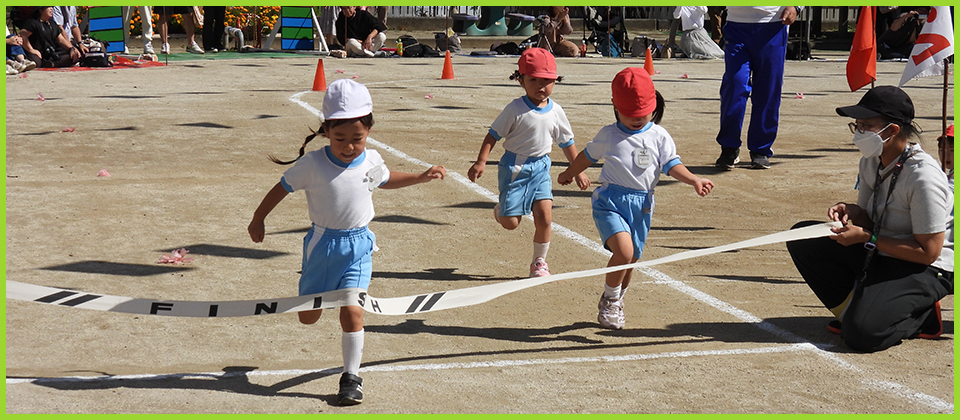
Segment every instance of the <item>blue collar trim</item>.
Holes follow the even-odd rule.
[[[550,111],[553,107],[553,103],[552,99],[548,98],[548,104],[543,107],[538,107],[530,100],[528,96],[524,95],[522,98],[525,104],[532,110],[538,113],[546,113]]]
[[[632,130],[624,125],[618,121],[616,124],[618,129],[625,133],[630,135],[642,133],[648,130],[653,126],[653,121],[649,122],[643,127],[639,130]]]
[[[364,162],[366,154],[365,150],[356,158],[352,162],[348,163],[344,162],[332,154],[330,146],[325,146],[324,151],[329,160],[336,165],[343,168],[353,168],[358,166]]]

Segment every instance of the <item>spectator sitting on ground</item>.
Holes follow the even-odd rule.
[[[53,19],[62,29],[68,41],[80,49],[81,55],[88,53],[88,48],[82,42],[82,33],[78,25],[76,6],[53,6]]]
[[[337,18],[337,38],[339,43],[345,47],[348,56],[355,57],[374,57],[376,52],[380,50],[386,40],[385,27],[373,16],[368,12],[358,13],[356,7],[352,6],[341,7],[341,12]]]
[[[40,67],[67,67],[75,65],[81,57],[80,51],[70,43],[61,29],[53,19],[53,6],[44,6],[36,9],[28,20],[24,22],[21,34],[26,59],[38,63]]]
[[[24,51],[22,47],[23,40],[20,35],[9,33],[9,27],[5,26],[6,36],[7,75],[16,74],[36,68],[36,63],[25,58]]]
[[[929,7],[918,7],[901,14],[891,25],[889,29],[882,34],[877,40],[877,48],[881,59],[889,59],[906,58],[910,56],[914,45],[921,30],[925,17],[929,10]]]
[[[570,41],[565,39],[564,35],[570,35],[573,31],[569,17],[569,7],[564,7],[555,6],[549,8],[549,14],[545,17],[541,26],[541,38],[538,45],[542,48],[550,50],[555,56],[562,57],[575,57],[579,55],[579,50],[576,44]]]
[[[704,28],[704,15],[708,13],[708,8],[705,6],[678,6],[673,13],[674,19],[680,19],[681,23],[682,33],[680,47],[685,56],[696,59],[724,59],[724,52],[711,38]]]

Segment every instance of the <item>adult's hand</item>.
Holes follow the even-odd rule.
[[[789,25],[793,23],[796,19],[798,14],[796,7],[792,6],[786,6],[781,16],[782,22],[785,25]]]

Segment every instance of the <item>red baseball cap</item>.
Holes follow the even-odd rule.
[[[954,137],[954,125],[952,124],[947,128],[946,135],[950,137]]]
[[[545,49],[535,47],[533,48],[527,48],[522,54],[518,62],[519,69],[519,73],[525,75],[533,77],[553,79],[557,79],[556,63],[553,54]]]
[[[615,77],[612,83],[612,97],[613,103],[619,113],[627,118],[638,118],[652,113],[656,108],[656,95],[653,83],[649,74],[644,68],[630,67],[619,72]]]

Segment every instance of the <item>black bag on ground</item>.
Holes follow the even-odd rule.
[[[516,43],[511,41],[512,42],[508,42],[495,44],[491,47],[491,51],[495,51],[500,55],[518,55],[522,52],[519,47]]]
[[[447,37],[446,33],[441,32],[435,34],[435,38],[436,46],[437,50],[442,51],[449,51],[452,53],[457,53],[461,51],[461,43],[459,38],[454,32],[454,35],[450,37]]]

